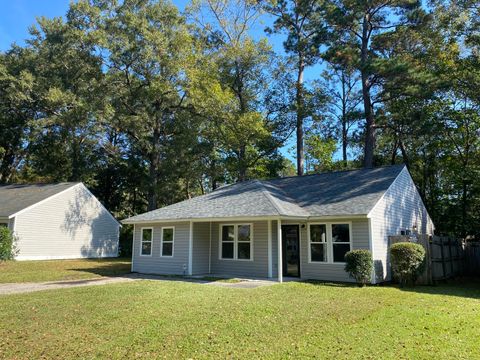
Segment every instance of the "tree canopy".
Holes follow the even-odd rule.
[[[183,12],[167,0],[81,0],[72,4],[63,18],[39,18],[24,45],[15,45],[0,54],[0,183],[83,181],[119,218],[153,209],[211,191],[223,184],[251,179],[403,163],[407,164],[439,233],[479,237],[480,231],[480,10],[477,0],[431,0],[427,5],[415,0],[386,1],[318,0],[193,0]],[[282,51],[272,45],[272,38],[281,39]],[[295,143],[291,156],[284,150]],[[305,71],[316,72],[305,81]]]

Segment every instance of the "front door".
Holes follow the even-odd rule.
[[[299,225],[282,225],[282,245],[283,257],[283,276],[294,277],[300,277],[300,262],[299,249],[300,245],[299,238]]]

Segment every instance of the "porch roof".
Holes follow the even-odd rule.
[[[331,172],[313,175],[289,177],[267,180],[252,180],[222,187],[208,194],[200,196],[148,212],[123,220],[123,223],[130,224],[138,223],[195,219],[254,217],[310,217],[355,216],[368,214],[395,179],[403,169],[404,165],[391,166],[367,169]]]

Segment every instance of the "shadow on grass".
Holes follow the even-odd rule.
[[[126,259],[119,258],[112,262],[112,259],[90,259],[86,261],[92,263],[92,267],[74,268],[67,269],[69,270],[79,272],[85,272],[95,274],[101,276],[116,276],[123,275],[131,273],[131,264],[130,259]]]
[[[389,285],[399,289],[402,291],[436,295],[462,297],[476,299],[480,299],[480,278],[461,277],[463,278],[452,279],[433,285],[419,285],[401,288],[397,285]]]
[[[302,280],[301,282],[308,284],[325,286],[341,288],[359,288],[359,287],[356,283],[340,282],[333,282],[317,280]]]

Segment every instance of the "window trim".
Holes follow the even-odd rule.
[[[308,223],[307,235],[308,241],[308,263],[315,264],[343,265],[344,266],[346,262],[337,262],[333,261],[333,246],[332,229],[332,225],[348,224],[349,228],[349,238],[350,252],[353,248],[352,225],[352,221],[335,221],[333,222],[316,222]],[[325,242],[327,249],[327,261],[312,261],[311,256],[311,236],[310,229],[311,225],[326,225],[326,242]],[[347,244],[346,242],[336,243],[339,244]],[[315,242],[312,244],[320,244]]]
[[[334,222],[330,223],[330,234],[331,246],[332,262],[333,264],[337,264],[346,265],[345,261],[337,262],[334,261],[334,255],[333,248],[334,244],[348,244],[349,246],[349,251],[351,251],[353,242],[352,239],[352,226],[351,222]],[[349,242],[338,242],[334,243],[333,240],[332,229],[332,225],[344,225],[346,224],[348,225],[349,233]]]
[[[219,250],[218,259],[224,261],[238,261],[249,262],[254,261],[254,228],[253,223],[220,223],[219,226]],[[233,258],[222,258],[222,248],[223,244],[222,237],[222,229],[226,226],[234,226],[234,242],[233,240],[234,247],[233,251],[234,251]],[[238,259],[238,243],[250,243],[250,259]],[[245,225],[250,226],[250,241],[248,242],[242,241],[238,242],[238,227]],[[226,243],[232,243],[231,241]]]
[[[314,222],[316,223],[308,223],[307,235],[308,239],[308,263],[314,263],[325,264],[329,263],[330,256],[328,243],[329,235],[328,233],[329,225],[328,223],[320,223]],[[311,252],[311,247],[312,243],[311,236],[311,226],[313,225],[323,225],[325,226],[326,236],[325,242],[313,242],[313,244],[324,244],[327,254],[326,253],[327,259],[327,261],[312,261]]]
[[[154,232],[154,228],[152,227],[141,227],[140,230],[140,243],[139,256],[146,257],[152,257],[153,253],[153,246]],[[143,240],[143,231],[146,230],[151,230],[151,239],[150,243],[151,245],[150,250],[150,254],[142,254],[143,244],[145,242],[149,242]]]
[[[160,251],[160,257],[163,257],[170,258],[174,257],[174,250],[175,230],[175,226],[163,226],[165,227],[161,227],[161,232]],[[171,243],[172,245],[172,255],[165,255],[163,254],[164,234],[164,230],[166,230],[167,229],[171,229],[173,230],[172,239],[171,241],[165,241],[165,243]]]

